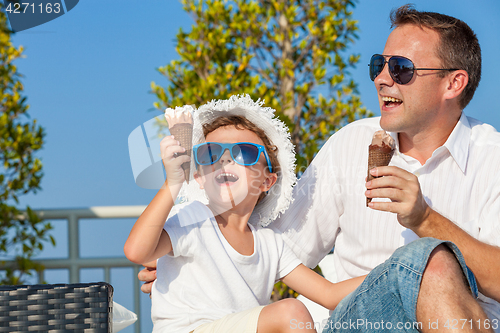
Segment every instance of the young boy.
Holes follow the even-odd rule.
[[[275,281],[281,280],[293,289],[314,301],[333,310],[341,299],[355,289],[364,279],[360,278],[333,284],[301,264],[276,231],[264,227],[288,207],[295,178],[294,151],[285,125],[274,116],[272,109],[263,107],[261,102],[253,102],[249,96],[233,96],[229,100],[212,102],[202,106],[194,114],[194,142],[200,144],[193,146],[194,182],[185,187],[182,196],[188,199],[187,203],[175,206],[177,213],[169,217],[185,177],[181,165],[191,160],[173,136],[165,137],[161,143],[162,157],[167,176],[165,184],[136,222],[123,249],[128,259],[140,265],[157,259],[157,279],[152,288],[152,316],[155,332],[183,333],[226,332],[230,333],[247,332],[316,332],[310,314],[302,303],[294,299],[286,299],[268,305]],[[206,205],[192,198],[201,198],[199,189],[205,190],[208,201]]]

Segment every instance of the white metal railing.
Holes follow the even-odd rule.
[[[141,321],[140,296],[140,283],[136,276],[142,267],[131,262],[124,257],[120,258],[112,257],[88,258],[80,258],[79,247],[80,242],[79,231],[79,219],[86,219],[127,218],[138,218],[147,206],[100,206],[94,207],[75,209],[57,209],[35,210],[38,216],[45,220],[67,220],[68,224],[68,257],[59,259],[44,259],[34,260],[35,262],[40,263],[47,269],[65,268],[69,269],[69,277],[70,283],[79,283],[80,269],[85,268],[100,268],[104,269],[104,276],[105,282],[111,283],[110,272],[111,268],[124,267],[129,267],[133,269],[134,278],[133,283],[134,311],[137,315],[138,319],[135,325],[135,332],[140,333]],[[40,282],[44,280],[43,271],[38,277]],[[10,264],[6,262],[6,268]]]

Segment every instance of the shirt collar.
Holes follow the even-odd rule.
[[[470,142],[471,130],[470,124],[467,118],[463,112],[458,122],[452,132],[443,146],[448,150],[455,161],[463,173],[467,172],[466,171],[469,145]],[[399,146],[399,142],[397,132],[388,132],[395,141],[397,153],[400,153]]]
[[[466,171],[467,163],[469,146],[471,134],[471,129],[470,124],[467,118],[463,112],[457,124],[448,138],[444,145],[449,151],[455,161],[464,174]]]

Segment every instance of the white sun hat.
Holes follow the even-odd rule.
[[[267,194],[256,206],[249,220],[251,224],[256,225],[267,226],[289,207],[292,200],[292,189],[296,182],[295,167],[295,158],[294,147],[290,140],[290,134],[285,124],[275,116],[272,108],[263,106],[264,102],[260,100],[253,101],[248,94],[243,95],[234,95],[226,100],[214,100],[201,106],[196,110],[189,106],[193,113],[193,144],[198,144],[204,142],[203,125],[212,123],[217,117],[240,116],[245,118],[264,131],[271,143],[278,148],[277,158],[281,169],[277,173],[277,181]],[[204,192],[195,181],[188,184],[184,183],[180,194],[182,202],[197,200],[207,204],[207,199]],[[191,176],[195,169],[194,162],[194,157],[191,157]]]

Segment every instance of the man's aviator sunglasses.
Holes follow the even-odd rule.
[[[407,58],[400,56],[391,56],[376,54],[371,57],[369,65],[369,70],[370,78],[373,82],[377,76],[382,72],[386,63],[388,64],[389,72],[391,77],[397,84],[401,84],[403,85],[409,83],[412,79],[415,70],[439,70],[454,71],[459,69],[435,68],[416,68],[411,60]],[[385,57],[390,57],[386,62]]]
[[[211,165],[217,162],[223,155],[226,149],[230,152],[230,156],[235,163],[245,166],[251,166],[257,163],[261,154],[263,152],[270,172],[272,172],[272,168],[269,157],[264,146],[258,144],[247,142],[229,143],[207,142],[192,146],[195,159],[196,165]]]

